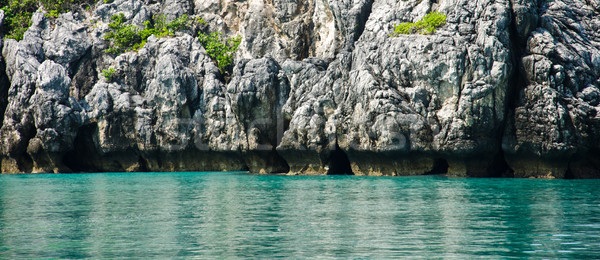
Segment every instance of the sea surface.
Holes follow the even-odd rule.
[[[553,180],[449,178],[438,176],[406,177],[306,176],[266,176],[221,172],[217,173],[125,173],[14,175],[0,175],[0,259],[31,258],[156,258],[205,259],[268,258],[285,257],[297,259],[309,258],[372,259],[408,257],[413,258],[452,258],[456,259],[483,258],[574,258],[589,259],[600,258],[600,180]]]

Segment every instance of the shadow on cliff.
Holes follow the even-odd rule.
[[[328,163],[328,168],[327,175],[354,175],[347,155],[340,148],[336,143],[336,149],[331,152]]]
[[[148,172],[147,162],[140,156],[138,151],[134,151],[129,149],[125,151],[112,154],[104,155],[104,156],[99,153],[94,142],[95,138],[93,133],[97,133],[98,129],[97,124],[92,124],[88,125],[85,125],[80,128],[74,142],[74,149],[71,151],[66,153],[63,159],[64,165],[70,168],[72,172],[120,172],[131,171],[131,169],[125,169],[123,162],[126,162],[130,165],[135,165],[135,171],[142,172]]]
[[[99,158],[98,154],[93,148],[94,146],[92,138],[93,133],[97,131],[97,127],[96,124],[82,126],[79,130],[74,140],[74,150],[66,153],[63,159],[63,163],[68,167],[74,172],[93,172],[97,170],[93,165],[92,161],[93,161]]]
[[[434,161],[434,163],[431,171],[424,173],[424,175],[432,175],[447,174],[448,172],[449,165],[446,159],[442,158],[436,158]]]

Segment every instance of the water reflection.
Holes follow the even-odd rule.
[[[440,177],[378,178],[347,176],[262,176],[216,173],[140,173],[134,174],[31,175],[0,176],[0,258],[105,258],[126,257],[243,258],[255,256],[270,258],[281,256],[304,258],[322,257],[389,258],[408,256],[469,258],[477,257],[593,258],[600,253],[600,200],[597,180],[562,181],[497,179],[452,179]]]

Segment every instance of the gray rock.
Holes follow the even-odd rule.
[[[34,93],[31,97],[30,102],[32,104],[31,111],[36,132],[34,137],[28,143],[27,152],[33,160],[33,172],[59,172],[70,171],[64,166],[62,161],[64,154],[74,148],[74,141],[78,129],[82,124],[84,120],[84,113],[82,116],[82,109],[76,101],[69,97],[69,90],[70,80],[64,67],[50,60],[45,60],[38,69],[38,77],[36,81],[36,88]]]
[[[571,177],[575,178],[595,176],[599,175],[596,160],[600,143],[597,93],[600,81],[600,35],[598,31],[600,24],[598,9],[587,1],[560,1],[544,2],[539,10],[539,26],[532,31],[525,47],[526,56],[522,58],[524,76],[527,80],[523,89],[518,92],[515,111],[512,120],[508,124],[504,139],[504,149],[508,163],[514,170],[517,177],[534,177],[538,176],[556,178]]]
[[[285,79],[280,78],[280,68],[276,61],[270,58],[252,60],[243,60],[237,63],[233,76],[227,87],[228,97],[232,111],[242,126],[246,141],[243,148],[245,162],[251,172],[265,173],[288,172],[289,168],[285,161],[279,156],[275,149],[279,143],[284,130],[284,122],[282,109],[289,93],[289,88]]]
[[[162,9],[161,13],[165,16],[168,21],[173,20],[180,17],[183,15],[193,14],[193,9],[192,0],[167,0],[161,5]]]
[[[8,90],[8,104],[4,113],[4,118],[2,128],[0,128],[0,136],[2,160],[2,172],[30,172],[32,169],[31,160],[27,154],[26,149],[29,141],[35,133],[31,111],[31,104],[30,99],[35,90],[40,62],[44,58],[43,53],[43,42],[41,32],[47,26],[43,13],[37,12],[32,16],[32,26],[29,30],[25,32],[23,40],[18,42],[14,40],[10,39],[5,40],[2,51],[6,64],[6,73],[10,82],[10,87]]]
[[[505,105],[512,69],[509,34],[510,12],[508,1],[475,2],[469,1],[442,1],[437,5],[424,1],[409,1],[405,2],[375,1],[364,33],[355,46],[348,84],[351,88],[343,106],[344,120],[341,148],[348,152],[355,174],[422,174],[433,170],[435,158],[445,158],[449,164],[449,173],[462,176],[471,175],[486,175],[496,153],[500,152],[498,139],[504,122]],[[404,35],[392,38],[388,37],[392,25],[403,21],[398,17],[414,17],[414,21],[422,14],[434,8],[448,15],[447,23],[432,36],[418,35]],[[382,153],[390,155],[387,163],[382,159],[373,162],[371,153]],[[461,28],[471,28],[470,33],[464,35],[457,32]],[[412,164],[414,157],[422,159]]]
[[[111,16],[123,13],[127,21],[130,21],[130,23],[143,28],[144,22],[151,19],[152,15],[149,9],[150,6],[145,5],[145,1],[137,0],[115,0],[105,3],[99,0],[93,12],[92,19],[102,21],[109,24]]]
[[[282,64],[287,59],[301,60],[310,57],[316,57],[322,59],[333,59],[339,51],[351,48],[362,32],[368,15],[371,10],[372,0],[350,1],[299,1],[284,0],[271,2],[267,1],[202,1],[196,0],[194,5],[196,13],[202,16],[209,23],[211,30],[227,31],[230,35],[239,34],[243,39],[238,54],[243,58],[261,58],[269,55]]]
[[[69,12],[70,13],[61,14],[54,22],[55,30],[45,30],[43,37],[43,50],[46,60],[52,60],[66,68],[69,71],[75,71],[76,62],[91,48],[91,40],[88,38],[86,24],[82,21],[84,18]]]
[[[4,10],[0,10],[0,26],[2,26],[4,22],[5,15]]]
[[[20,42],[3,39],[0,63],[0,112],[0,150],[3,172],[128,171],[249,170],[258,173],[392,175],[406,175],[444,173],[455,176],[510,176],[554,178],[587,178],[600,176],[600,114],[600,20],[598,3],[582,0],[531,1],[515,0],[472,1],[462,0],[397,0],[263,1],[170,0],[162,1],[116,0],[106,3],[99,1],[90,12],[81,10],[63,14],[56,19],[47,18],[41,9],[32,16],[32,24]],[[206,25],[161,38],[151,36],[141,50],[112,56],[104,52],[110,16],[123,12],[129,23],[139,26],[156,15],[166,15],[168,21],[186,14],[205,19]],[[194,34],[197,29],[222,32],[227,37],[240,35],[243,39],[235,58],[233,71],[222,74]],[[389,36],[397,23],[417,21],[431,11],[446,13],[448,22],[432,35]],[[100,74],[109,67],[117,70],[110,82]]]

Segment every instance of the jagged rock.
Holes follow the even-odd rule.
[[[187,15],[192,14],[193,11],[192,0],[166,0],[162,5],[162,9],[161,14],[165,16],[167,20],[172,20],[180,17],[183,15]]]
[[[121,54],[105,66],[116,68],[116,82],[108,83],[102,81],[96,84],[86,98],[91,127],[88,130],[95,141],[92,148],[84,148],[96,158],[107,156],[114,159],[110,161],[96,160],[83,168],[100,168],[108,171],[141,170],[161,171],[190,170],[241,170],[245,167],[241,159],[240,148],[243,139],[239,137],[243,134],[231,111],[231,106],[226,97],[225,86],[217,79],[218,70],[205,53],[198,40],[187,35],[178,37],[158,39],[154,37],[149,38],[148,43],[140,51]]]
[[[73,71],[75,64],[88,50],[92,46],[87,34],[87,29],[82,22],[83,18],[70,12],[68,13],[62,14],[54,21],[53,25],[56,29],[52,30],[45,30],[43,37],[43,51],[46,60],[52,60],[66,68],[69,71]]]
[[[27,148],[27,152],[33,160],[33,172],[63,172],[71,170],[64,166],[62,160],[65,153],[73,149],[74,145],[73,143],[78,129],[85,120],[82,114],[82,109],[78,102],[68,96],[70,80],[64,67],[50,60],[46,60],[39,66],[35,92],[31,97],[30,102],[32,104],[31,111],[36,132],[34,137],[29,142]]]
[[[26,153],[26,149],[30,138],[32,138],[35,133],[32,116],[30,113],[31,104],[29,100],[35,91],[35,84],[38,74],[38,68],[43,57],[43,53],[41,33],[42,29],[46,27],[46,22],[42,13],[36,12],[32,18],[32,27],[25,33],[23,38],[20,42],[10,39],[4,40],[3,52],[3,56],[6,61],[6,73],[10,81],[10,87],[8,91],[8,104],[5,111],[3,125],[0,130],[2,159],[2,172],[27,172],[31,171],[31,160]]]
[[[511,19],[508,1],[499,0],[484,2],[460,1],[440,1],[438,5],[425,1],[408,1],[398,2],[376,1],[362,36],[356,44],[353,54],[352,69],[349,73],[349,93],[341,107],[343,114],[343,130],[340,147],[348,153],[355,174],[422,174],[433,170],[435,158],[442,157],[449,161],[449,174],[463,176],[486,175],[496,153],[500,152],[498,138],[501,134],[504,118],[506,100],[512,68],[510,52],[511,44],[508,33]],[[437,10],[447,14],[447,24],[431,36],[421,35],[403,35],[393,38],[387,37],[393,24],[401,22],[401,17],[413,17],[415,21],[429,10]]]
[[[526,82],[518,94],[514,114],[505,134],[504,147],[506,158],[516,177],[542,176],[555,178],[572,177],[576,178],[598,176],[597,160],[600,144],[600,119],[598,115],[598,104],[596,97],[600,81],[600,35],[598,31],[600,24],[598,9],[587,1],[566,0],[562,1],[543,2],[539,9],[539,26],[532,31],[525,46],[526,55],[522,58],[523,72]]]
[[[206,1],[195,0],[195,11],[205,19],[213,30],[226,31],[233,35],[239,32],[243,39],[237,55],[248,59],[269,56],[282,63],[287,59],[301,60],[310,57],[316,57],[322,59],[333,59],[339,51],[351,48],[362,32],[364,23],[371,9],[372,0],[350,1],[294,1],[290,0],[268,1],[261,0],[247,1]]]
[[[102,21],[108,23],[110,18],[114,15],[121,13],[125,16],[126,20],[139,27],[143,28],[144,22],[150,20],[152,17],[151,10],[148,9],[153,7],[149,5],[145,5],[145,1],[139,0],[112,0],[107,3],[99,0],[93,13],[93,20]]]
[[[279,156],[275,150],[280,140],[284,130],[282,108],[289,92],[289,88],[286,81],[280,78],[280,68],[276,61],[271,58],[250,60],[243,60],[237,63],[232,79],[227,86],[229,101],[231,103],[232,111],[237,117],[243,128],[246,138],[246,145],[243,149],[244,159],[250,171],[262,173],[288,172],[289,168],[285,161]]]
[[[49,19],[40,8],[21,42],[3,38],[0,65],[0,112],[0,148],[2,172],[132,171],[243,170],[264,173],[316,174],[403,175],[446,173],[455,176],[512,176],[554,178],[587,178],[600,176],[600,114],[600,20],[598,3],[582,0],[531,1],[515,0],[472,1],[464,0],[420,0],[238,1],[167,0],[163,1],[117,0],[107,2],[99,1],[91,11],[77,10]],[[105,36],[111,16],[122,12],[129,23],[141,27],[156,15],[166,15],[168,21],[186,14],[205,19],[206,24],[160,39],[152,35],[142,49],[117,55],[107,54]],[[233,71],[221,73],[193,33],[199,29],[223,32],[225,36],[242,36]],[[447,14],[447,23],[432,35],[389,36],[395,23],[417,21],[433,10]],[[109,67],[117,70],[110,81],[100,74]]]
[[[291,173],[316,174],[321,174],[329,171],[331,152],[336,150],[336,118],[334,117],[336,105],[334,96],[333,85],[334,77],[337,72],[336,65],[329,65],[329,69],[325,71],[322,67],[313,64],[314,60],[307,60],[303,62],[292,61],[288,60],[282,65],[282,69],[290,85],[290,92],[288,100],[283,108],[284,120],[290,121],[288,128],[284,133],[281,143],[277,149],[289,164]]]

